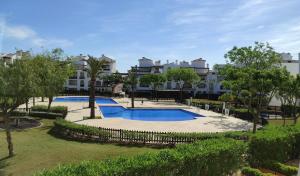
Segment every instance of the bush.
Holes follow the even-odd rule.
[[[284,162],[290,159],[293,159],[299,156],[300,137],[300,128],[292,126],[290,127],[273,127],[269,126],[262,130],[257,132],[251,139],[249,143],[249,155],[250,163],[256,166],[262,164],[267,160],[273,160],[281,162]]]
[[[243,154],[246,149],[245,143],[229,139],[213,139],[189,144],[181,145],[173,149],[166,149],[159,152],[154,152],[127,158],[122,157],[115,159],[100,161],[86,161],[76,164],[63,165],[52,170],[44,171],[38,174],[38,176],[71,175],[85,176],[108,175],[137,175],[141,176],[158,175],[194,175],[219,176],[232,174],[234,172],[240,167],[243,162]]]
[[[76,137],[76,133],[81,134],[83,134],[92,138],[94,136],[100,137],[102,141],[106,141],[107,139],[108,133],[104,131],[100,128],[83,125],[81,125],[71,122],[65,120],[61,118],[58,118],[54,123],[54,127],[53,131],[57,134],[74,139],[83,140],[79,138],[81,137]],[[74,137],[71,135],[74,134]],[[68,134],[65,134],[66,133]]]
[[[12,116],[26,116],[29,114],[27,112],[23,111],[14,111],[9,114]]]
[[[272,176],[274,175],[270,173],[266,173],[268,174],[262,172],[258,169],[253,168],[249,167],[243,167],[242,170],[242,174],[245,176]]]
[[[50,107],[50,108],[49,112],[53,113],[62,114],[62,117],[65,117],[67,115],[68,111],[68,107],[66,106],[54,106]],[[32,112],[48,112],[48,106],[44,105],[35,105],[37,106],[33,106],[31,109]]]
[[[289,116],[290,118],[293,114],[293,106],[291,105],[282,105],[281,107],[281,111],[282,111],[284,116]],[[296,108],[296,113],[299,113],[300,112],[300,108],[298,105]]]
[[[209,109],[213,111],[220,112],[222,111],[222,107],[223,105],[221,101],[212,100],[202,99],[192,99],[192,104],[190,105],[195,106],[202,108],[203,109],[204,109],[206,104],[210,105],[209,106]],[[186,99],[186,104],[189,100],[190,102],[190,99]]]
[[[263,165],[263,167],[269,169],[273,171],[278,172],[287,176],[293,176],[297,174],[298,170],[298,168],[293,166],[289,166],[276,161],[274,161],[268,160],[270,161],[266,161]]]
[[[48,119],[52,119],[63,118],[63,115],[59,113],[53,113],[43,112],[35,111],[31,111],[29,114],[29,116],[34,117],[44,118]]]
[[[242,120],[253,121],[253,115],[247,110],[249,109],[243,108],[233,108],[229,111],[231,111],[231,115],[232,114],[236,117],[242,119]]]
[[[161,133],[137,131],[125,130],[109,129],[93,127],[89,126],[81,125],[61,119],[55,120],[55,131],[59,134],[70,138],[70,133],[75,135],[71,138],[77,140],[82,140],[84,137],[86,141],[90,139],[94,141],[98,139],[103,142],[111,140],[111,141],[124,143],[123,142],[143,143],[160,144],[170,144],[172,145],[179,142],[185,142],[187,143],[196,141],[201,140],[213,139],[218,138],[230,138],[247,141],[252,133],[246,132],[235,132],[213,133],[176,133],[172,132],[166,133]]]

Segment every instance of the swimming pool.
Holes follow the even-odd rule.
[[[54,99],[54,102],[87,102],[89,101],[89,97],[59,97]],[[114,99],[108,98],[96,97],[96,103],[99,104],[116,104],[118,103],[113,100]]]
[[[177,121],[192,120],[197,118],[195,117],[204,117],[204,116],[194,113],[180,109],[127,109],[121,106],[99,106],[100,109],[105,118],[110,118],[119,117],[132,120],[153,121]]]

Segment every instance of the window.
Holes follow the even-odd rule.
[[[102,69],[105,71],[110,71],[110,65],[103,65]]]
[[[85,79],[85,77],[84,72],[80,72],[80,79]]]
[[[101,81],[96,81],[96,87],[100,87],[101,85]]]
[[[145,88],[149,87],[149,85],[144,83],[140,83],[139,86],[141,87],[145,87]]]
[[[206,88],[206,84],[204,83],[200,83],[196,86],[199,88]]]
[[[78,85],[77,84],[77,80],[69,80],[69,85],[74,86]]]
[[[80,83],[80,87],[84,87],[84,80],[81,80]]]
[[[173,82],[169,81],[167,83],[167,89],[172,89],[172,83]]]

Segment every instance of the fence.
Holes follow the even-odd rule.
[[[103,128],[101,129],[102,133],[98,134],[92,134],[84,132],[74,131],[67,129],[62,130],[60,129],[59,133],[64,135],[65,137],[82,140],[87,141],[107,142],[126,143],[131,143],[152,144],[169,145],[181,143],[190,143],[195,141],[196,139],[192,137],[186,137],[170,136],[169,137],[167,133],[160,132],[138,131],[130,131],[119,129],[115,129]]]
[[[191,143],[198,140],[202,140],[220,137],[224,134],[218,133],[176,133],[164,132],[142,131],[138,131],[118,129],[89,127],[82,125],[75,124],[71,122],[56,122],[53,131],[56,134],[65,138],[81,141],[105,142],[120,143],[146,144],[157,145],[173,145],[183,143]]]

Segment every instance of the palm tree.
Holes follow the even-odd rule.
[[[131,107],[134,108],[134,103],[135,93],[133,92],[135,92],[137,81],[138,83],[137,76],[137,66],[133,67],[132,66],[131,70],[128,71],[128,76],[125,82],[126,85],[130,87],[131,93]]]
[[[103,65],[107,64],[109,62],[105,60],[100,60],[94,57],[89,55],[89,59],[87,61],[88,67],[86,70],[88,74],[91,79],[90,82],[90,88],[89,105],[90,109],[91,107],[90,116],[91,118],[95,118],[95,87],[96,79],[103,71]]]

